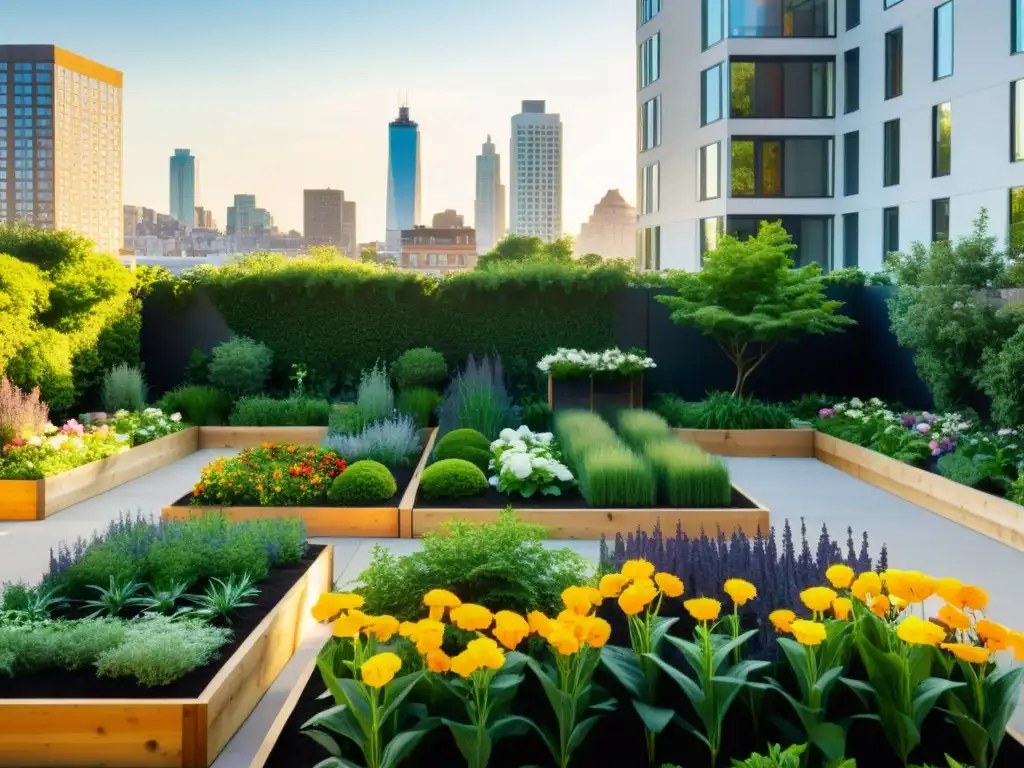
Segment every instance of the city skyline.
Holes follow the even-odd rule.
[[[510,119],[525,98],[543,99],[562,116],[566,136],[563,228],[576,232],[603,191],[619,187],[630,201],[635,196],[634,7],[618,0],[569,0],[554,8],[539,0],[486,9],[466,0],[442,0],[427,7],[403,0],[385,7],[345,7],[322,0],[300,0],[281,15],[271,3],[227,1],[215,5],[180,0],[174,13],[201,21],[190,29],[190,50],[208,50],[214,56],[183,56],[174,36],[153,33],[165,19],[157,9],[110,0],[99,15],[70,0],[54,0],[44,29],[39,24],[37,5],[26,0],[7,0],[1,43],[51,42],[124,72],[124,202],[163,210],[167,204],[167,159],[175,147],[189,147],[202,162],[201,195],[195,202],[223,221],[236,193],[254,193],[282,230],[302,229],[303,189],[333,187],[358,203],[359,229],[368,238],[384,238],[388,126],[405,92],[422,137],[423,211],[454,209],[473,215],[475,155],[488,132],[498,147],[508,147]],[[337,46],[338,29],[382,30],[405,41],[383,60],[379,60],[375,35],[345,34],[346,46]],[[588,21],[588,35],[578,35],[581,16]],[[510,179],[506,156],[502,173]],[[222,34],[230,21],[232,36]]]

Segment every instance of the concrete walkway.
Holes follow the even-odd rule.
[[[1018,587],[1024,582],[1024,554],[946,520],[813,459],[734,459],[729,460],[734,482],[770,509],[774,525],[780,527],[787,516],[796,530],[804,516],[813,545],[824,522],[833,537],[845,541],[846,526],[852,526],[857,543],[863,530],[868,532],[872,555],[876,557],[883,542],[887,544],[892,567],[921,570],[935,576],[950,576],[985,587],[992,597],[988,615],[1013,627],[1024,630],[1024,599]],[[123,513],[159,514],[161,508],[190,490],[202,467],[218,456],[235,453],[229,450],[202,450],[172,465],[75,506],[39,523],[0,523],[0,582],[22,580],[36,582],[49,565],[49,550],[61,540],[72,542],[79,536],[87,537]],[[246,768],[293,684],[319,648],[321,637],[314,637],[304,645],[215,764],[219,768]],[[372,547],[380,542],[403,554],[415,550],[417,540],[321,539],[335,545],[335,578],[341,587],[354,581],[369,562]],[[551,542],[552,546],[570,546],[590,559],[597,559],[597,541],[583,542]],[[1024,731],[1024,709],[1018,708],[1012,725]]]

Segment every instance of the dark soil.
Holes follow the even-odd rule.
[[[622,698],[616,711],[605,715],[573,757],[573,765],[614,766],[618,768],[647,768],[641,723],[630,705]],[[333,705],[333,700],[316,700],[326,689],[319,673],[315,669],[268,759],[265,768],[310,768],[328,756],[323,748],[299,730],[308,719]],[[783,741],[776,728],[761,717],[756,738],[748,703],[741,696],[732,707],[723,727],[723,748],[717,768],[729,765],[730,758],[746,759],[753,751],[766,752],[766,743]],[[847,757],[856,757],[858,765],[874,768],[903,768],[886,741],[879,725],[868,721],[855,721],[847,742]],[[913,764],[945,765],[945,753],[964,761],[968,759],[956,729],[944,723],[941,714],[935,712],[926,722],[922,746],[912,757]],[[495,746],[489,768],[520,768],[525,765],[548,766],[554,764],[539,738],[532,732],[525,736],[511,737]],[[707,747],[672,724],[658,739],[657,765],[669,763],[685,766],[709,766]],[[430,768],[465,764],[448,730],[443,727],[432,731],[402,765],[408,768]],[[517,712],[551,728],[554,724],[546,699],[534,675],[528,671],[516,700]],[[994,768],[1020,768],[1024,763],[1024,746],[1007,735]],[[663,686],[664,705],[686,708],[684,696],[669,683]],[[362,762],[353,745],[337,736],[347,758]],[[771,705],[771,713],[788,717],[788,712]],[[613,686],[599,668],[598,681]],[[835,701],[836,709],[846,708],[843,701]],[[697,722],[692,712],[681,712]],[[459,713],[453,712],[455,719],[464,719]]]
[[[396,481],[397,491],[395,495],[370,506],[387,508],[392,507],[397,507],[414,474],[414,467],[388,467]],[[193,497],[191,491],[174,502],[173,506],[187,507],[192,506],[191,502]],[[326,498],[322,504],[300,505],[304,506],[317,506],[342,508],[355,506],[364,507],[368,505],[344,505],[335,503]],[[208,503],[200,506],[216,507],[231,506]],[[244,506],[257,506],[255,505],[240,505]]]
[[[258,625],[309,568],[323,549],[322,545],[308,545],[305,560],[296,564],[271,569],[267,578],[257,583],[260,593],[253,601],[255,606],[239,610],[232,620],[233,639],[221,649],[219,659],[213,663],[195,670],[170,685],[155,687],[142,687],[132,678],[116,678],[98,677],[92,667],[76,671],[56,669],[10,679],[0,675],[0,699],[65,698],[97,699],[112,698],[143,699],[166,698],[197,698],[225,663]]]
[[[549,509],[583,509],[590,508],[576,488],[559,496],[545,496],[537,495],[528,499],[502,493],[490,486],[485,493],[477,496],[446,500],[428,500],[418,494],[415,507],[425,509],[500,509],[510,505],[518,509],[542,510]],[[756,505],[733,486],[731,502],[724,509],[755,509]],[[672,507],[658,504],[653,507],[640,507],[636,509],[688,509],[684,507]]]

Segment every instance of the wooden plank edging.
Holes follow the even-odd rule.
[[[722,456],[759,457],[813,458],[815,454],[815,430],[803,427],[785,429],[731,430],[682,429],[674,429],[677,437],[694,443],[709,453]]]
[[[413,512],[422,474],[428,464],[439,430],[435,428],[431,432],[411,480],[400,502],[399,509],[399,526],[398,537],[403,538],[413,538]]]
[[[260,446],[264,443],[276,443],[310,445],[320,445],[328,432],[328,427],[261,426],[253,427],[205,426],[200,428],[200,449],[226,448],[242,449]]]
[[[317,673],[317,658],[315,655],[300,674],[294,686],[290,691],[281,709],[271,725],[259,748],[250,763],[248,768],[264,768],[275,746],[286,726],[311,678]]]

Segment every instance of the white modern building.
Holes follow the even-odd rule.
[[[1024,0],[701,0],[690,3],[638,0],[638,263],[647,269],[700,269],[701,254],[714,247],[719,233],[753,234],[761,220],[781,220],[799,248],[793,257],[801,264],[816,261],[826,269],[855,265],[873,272],[889,252],[968,233],[981,208],[987,208],[993,233],[1005,239],[1013,228],[1024,229],[1024,54]]]
[[[545,101],[522,101],[522,113],[513,116],[511,122],[510,161],[511,190],[510,201],[510,232],[517,235],[535,236],[548,243],[558,239],[562,233],[562,180],[563,158],[562,125],[559,114],[545,113]]]
[[[487,253],[504,238],[506,230],[505,211],[505,188],[501,181],[500,155],[498,154],[489,134],[481,152],[476,158],[476,192],[474,220],[478,253]]]

